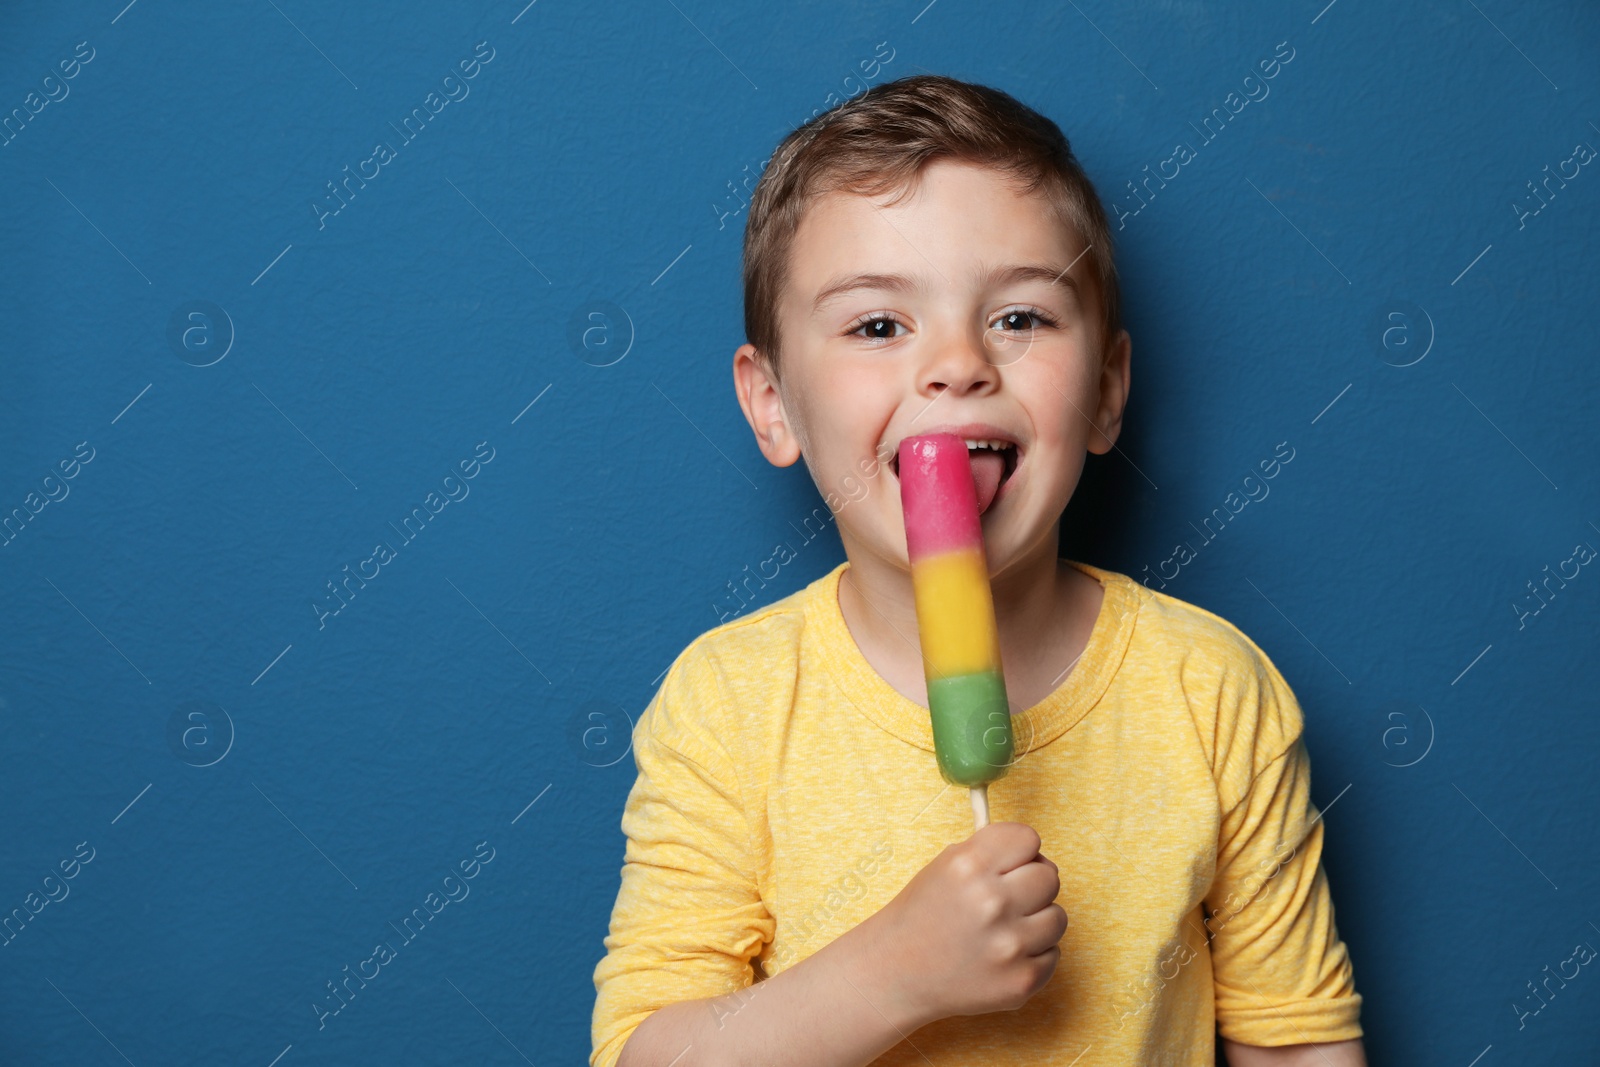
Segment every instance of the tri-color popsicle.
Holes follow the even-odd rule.
[[[898,449],[898,472],[920,640],[938,767],[948,783],[970,787],[978,827],[987,824],[987,784],[1005,774],[1013,758],[1014,744],[981,526],[979,498],[966,442],[954,433],[936,433],[903,439]]]

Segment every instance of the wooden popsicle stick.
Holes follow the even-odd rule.
[[[970,787],[970,797],[975,819],[975,830],[981,829],[989,824],[989,812],[987,792],[987,783],[976,786]]]

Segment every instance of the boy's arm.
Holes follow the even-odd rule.
[[[1358,1039],[1330,1043],[1269,1047],[1250,1046],[1223,1039],[1222,1044],[1229,1067],[1367,1067],[1363,1043]]]
[[[1311,770],[1302,735],[1302,714],[1293,693],[1263,652],[1253,648],[1255,662],[1225,686],[1218,745],[1219,797],[1224,804],[1213,884],[1206,898],[1218,1028],[1226,1047],[1246,1050],[1232,1064],[1301,1062],[1281,1056],[1303,1055],[1319,1067],[1350,1061],[1347,1051],[1326,1052],[1318,1046],[1342,1046],[1363,1036],[1359,1018],[1362,997],[1356,992],[1348,950],[1337,932],[1329,884],[1321,859],[1325,823],[1310,799]],[[1280,1058],[1250,1060],[1252,1053]]]
[[[752,984],[751,960],[774,934],[774,920],[761,897],[745,802],[733,761],[715,736],[716,693],[699,662],[675,665],[633,732],[633,755],[638,774],[625,803],[620,826],[626,836],[624,862],[605,942],[607,953],[595,967],[591,1065],[609,1067],[617,1062],[625,1044],[637,1054],[629,1037],[654,1013],[671,1005],[723,996]],[[666,1065],[681,1049],[681,1044],[658,1062]]]
[[[884,907],[806,959],[753,986],[721,996],[663,1006],[637,1026],[624,1051],[625,1067],[657,1067],[664,1064],[764,1064],[785,1067],[862,1067],[924,1025],[945,1017],[1017,1010],[1049,981],[1059,959],[1068,916],[1054,900],[1060,893],[1059,868],[1038,852],[1042,842],[1036,830],[1018,822],[991,823],[964,841],[947,846]]]
[[[689,1067],[694,1064],[865,1065],[928,1021],[908,996],[888,982],[893,970],[882,947],[867,944],[879,924],[867,922],[769,978],[753,983],[751,960],[774,935],[775,922],[757,884],[768,859],[758,832],[753,833],[742,779],[760,779],[762,767],[741,768],[720,739],[720,704],[726,699],[716,667],[691,654],[673,668],[633,732],[633,755],[638,773],[620,820],[626,838],[624,864],[605,942],[607,953],[595,967],[592,1067]]]
[[[626,1043],[616,1067],[720,1067],[759,1063],[776,1067],[864,1067],[929,1020],[918,1018],[885,979],[887,973],[866,949],[863,925],[843,934],[806,959],[751,987],[728,995],[677,1003],[659,1009],[640,1024]]]

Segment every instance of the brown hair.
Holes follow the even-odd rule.
[[[842,191],[872,196],[898,188],[909,194],[926,165],[942,158],[991,166],[1020,182],[1025,195],[1042,189],[1060,222],[1071,225],[1089,245],[1087,254],[1099,293],[1106,342],[1121,328],[1119,295],[1110,228],[1098,196],[1057,124],[1000,90],[939,75],[915,75],[880,84],[799,126],[782,141],[760,178],[750,203],[743,250],[745,336],[776,374],[779,360],[778,299],[788,274],[788,254],[805,208],[820,195]]]

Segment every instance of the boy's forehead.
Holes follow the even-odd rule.
[[[964,284],[979,260],[986,267],[1031,263],[1072,263],[1084,250],[1086,244],[1073,226],[1060,217],[1042,190],[1027,194],[1017,180],[992,168],[964,162],[938,161],[926,167],[912,185],[869,196],[846,190],[832,190],[813,195],[802,214],[790,248],[785,299],[797,314],[810,315],[817,296],[844,275],[883,273],[917,274]],[[963,276],[949,278],[952,269]]]

